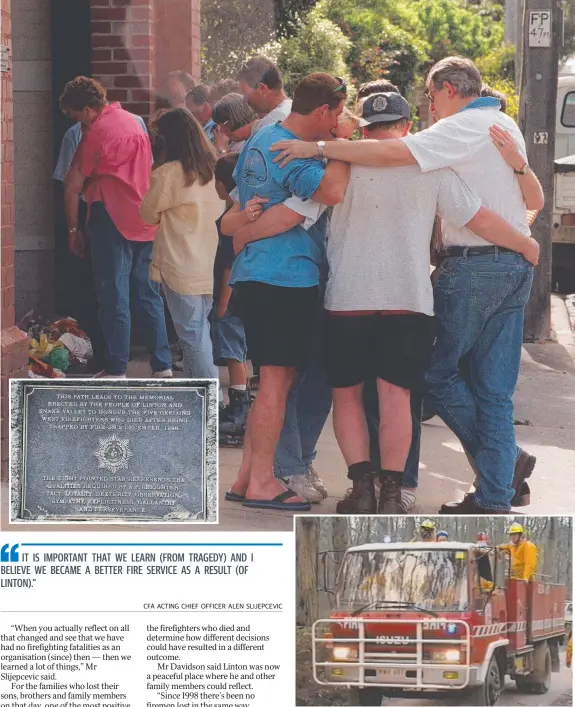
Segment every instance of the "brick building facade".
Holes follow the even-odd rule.
[[[28,342],[26,335],[17,328],[16,321],[28,308],[38,305],[48,312],[55,285],[52,170],[65,125],[61,123],[56,101],[65,81],[80,73],[90,73],[105,85],[110,99],[119,101],[129,110],[146,118],[151,114],[156,91],[170,71],[182,69],[200,78],[200,0],[54,0],[47,5],[41,0],[1,0],[1,44],[9,50],[9,70],[1,72],[1,344],[2,350],[1,373],[1,477],[6,480],[8,449],[8,378],[26,376]],[[60,47],[75,44],[85,46],[78,34],[89,38],[88,57],[75,63],[73,55],[63,58],[58,52]],[[71,16],[70,9],[85,10],[85,27],[55,25],[59,18]],[[52,9],[52,27],[41,15]],[[16,46],[13,59],[13,39]]]
[[[1,253],[1,409],[1,468],[2,478],[6,475],[8,455],[8,417],[7,398],[9,377],[25,377],[28,358],[28,337],[15,326],[14,265],[14,215],[15,210],[14,189],[14,158],[12,80],[9,60],[8,70],[1,73]],[[11,23],[10,0],[1,0],[1,43],[3,47],[11,48]]]
[[[91,15],[92,73],[107,89],[110,100],[120,101],[128,110],[143,116],[150,115],[155,92],[170,71],[181,68],[199,79],[200,71],[200,0],[190,0],[90,0]]]

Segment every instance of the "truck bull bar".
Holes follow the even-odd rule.
[[[318,684],[354,687],[362,687],[378,685],[391,688],[418,689],[461,690],[469,686],[471,678],[471,637],[469,625],[464,620],[432,621],[421,619],[390,619],[350,617],[315,620],[312,628],[312,645],[313,677]],[[387,652],[371,652],[366,649],[366,644],[379,644],[376,637],[366,637],[366,624],[375,624],[401,626],[416,626],[416,638],[401,637],[401,646],[414,646],[414,652],[398,654]],[[424,648],[426,644],[442,645],[456,647],[463,647],[465,651],[465,660],[458,663],[424,661]],[[340,645],[353,644],[358,646],[358,660],[318,661],[318,651],[324,644]],[[438,630],[427,628],[423,625],[436,623],[455,625],[463,628],[463,636],[444,639],[434,638],[424,638],[424,630]],[[317,635],[319,625],[330,625],[339,624],[357,631],[357,637],[326,637]],[[394,670],[402,671],[407,676],[407,671],[414,672],[416,677],[406,677],[400,682],[389,682],[377,671]],[[434,680],[433,676],[456,671],[461,677],[456,684]],[[326,678],[329,669],[337,668],[349,675],[330,680]],[[323,680],[318,675],[318,668],[322,668],[324,673]],[[375,676],[370,674],[366,676],[366,671],[374,672]],[[352,680],[350,674],[358,676]],[[398,658],[390,661],[391,656]]]

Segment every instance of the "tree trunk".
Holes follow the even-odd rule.
[[[347,517],[331,516],[332,536],[332,545],[334,550],[346,550],[349,544],[348,531],[348,521]]]
[[[318,588],[317,583],[317,558],[319,535],[319,518],[298,518],[298,531],[296,535],[297,557],[297,612],[296,621],[299,626],[311,626],[319,616]]]

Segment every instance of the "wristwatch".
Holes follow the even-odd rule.
[[[324,149],[326,145],[326,142],[322,140],[317,142],[318,153],[318,157],[322,159],[324,158]]]
[[[528,162],[526,162],[520,170],[516,170],[514,169],[515,174],[520,175],[526,175],[530,169]]]

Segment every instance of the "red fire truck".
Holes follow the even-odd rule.
[[[468,705],[495,706],[503,690],[506,674],[515,681],[520,692],[545,693],[549,690],[551,673],[560,671],[559,647],[565,635],[565,587],[541,581],[536,577],[529,583],[511,578],[509,552],[479,544],[451,542],[372,543],[350,548],[345,552],[336,583],[335,604],[329,619],[317,620],[313,627],[313,669],[316,683],[352,687],[354,705],[381,705],[382,697],[434,698],[458,691]]]

